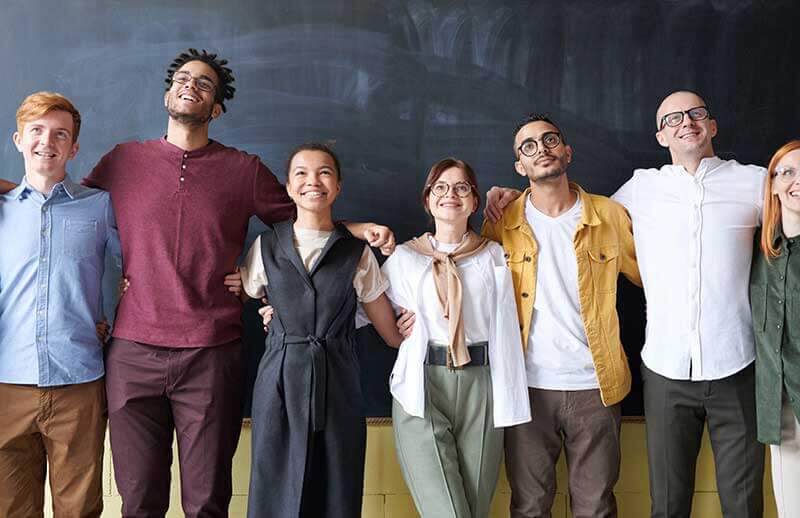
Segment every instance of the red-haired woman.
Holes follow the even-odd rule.
[[[774,494],[779,516],[785,518],[800,516],[800,440],[800,298],[800,140],[794,140],[779,148],[770,161],[765,182],[763,224],[761,234],[757,239],[751,276],[750,291],[756,342],[756,393],[759,441],[770,445]]]

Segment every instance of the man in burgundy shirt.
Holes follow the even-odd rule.
[[[120,301],[111,342],[106,357],[109,424],[116,482],[123,500],[123,517],[164,517],[169,503],[173,431],[177,432],[183,508],[186,517],[227,517],[231,491],[231,464],[241,428],[242,369],[241,364],[241,304],[222,283],[226,273],[233,270],[246,238],[249,219],[254,214],[267,224],[293,217],[295,209],[284,188],[257,157],[208,139],[209,122],[221,115],[234,92],[232,73],[216,55],[191,49],[177,58],[168,69],[164,102],[169,118],[166,138],[120,144],[103,157],[84,182],[110,192],[115,208],[123,251],[124,273],[131,286]],[[385,227],[353,223],[349,229],[362,235],[379,247],[388,238]]]

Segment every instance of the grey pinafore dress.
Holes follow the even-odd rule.
[[[255,383],[252,408],[252,461],[248,511],[249,518],[358,518],[361,514],[366,436],[358,362],[356,357],[354,319],[357,303],[353,280],[365,244],[351,235],[344,227],[337,225],[311,271],[307,271],[294,245],[292,221],[283,221],[261,234],[261,250],[268,281],[267,295],[275,310]]]

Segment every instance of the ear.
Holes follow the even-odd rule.
[[[23,151],[21,147],[21,142],[22,138],[19,132],[14,132],[12,136],[12,140],[14,143],[18,151],[21,152]]]
[[[211,118],[214,119],[218,118],[223,112],[222,111],[222,107],[219,103],[215,103],[211,113]]]
[[[520,176],[527,177],[527,175],[523,166],[521,162],[521,159],[519,159],[515,161],[514,166],[516,171]]]
[[[68,160],[70,160],[74,158],[77,154],[79,150],[80,146],[78,141],[76,141],[72,146],[72,147],[68,155]]]
[[[164,106],[167,107],[168,105],[168,99],[169,91],[166,91],[164,94]]]
[[[655,136],[657,141],[662,147],[666,148],[670,147],[664,135],[661,130],[660,130],[655,133]]]
[[[717,135],[717,123],[715,119],[709,120],[710,124],[709,133],[712,139],[713,138]]]
[[[566,144],[565,149],[567,161],[568,165],[572,161],[573,153],[571,146],[567,145]]]

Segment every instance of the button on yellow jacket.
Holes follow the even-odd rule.
[[[606,197],[587,193],[576,184],[571,183],[569,187],[579,193],[582,204],[582,214],[574,238],[574,248],[577,261],[578,287],[582,319],[598,379],[604,405],[609,406],[621,401],[631,389],[631,375],[627,359],[620,340],[618,315],[616,311],[617,279],[620,272],[640,287],[641,283],[635,252],[630,218],[622,206]],[[527,349],[536,289],[538,248],[531,228],[525,219],[525,206],[531,189],[527,189],[521,196],[506,207],[502,219],[494,223],[485,220],[481,234],[503,245],[507,262],[512,274],[520,326],[523,351]]]

